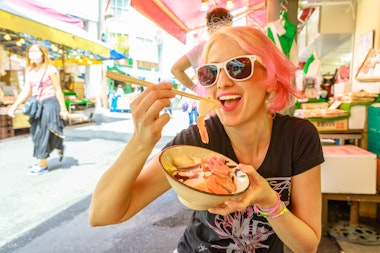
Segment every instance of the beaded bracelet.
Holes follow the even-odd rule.
[[[278,192],[276,191],[277,198],[277,202],[275,206],[271,208],[260,208],[256,205],[258,204],[254,204],[254,210],[256,213],[260,213],[261,214],[264,216],[263,214],[267,215],[271,214],[277,210],[281,202],[280,196]]]

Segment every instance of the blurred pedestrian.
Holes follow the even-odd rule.
[[[204,46],[207,41],[202,41],[181,57],[175,62],[171,69],[172,73],[177,80],[185,86],[190,89],[197,94],[202,96],[206,94],[204,89],[201,85],[195,84],[191,78],[187,75],[185,71],[191,67],[195,69],[202,63],[200,62]],[[232,25],[233,17],[229,12],[229,11],[223,8],[215,8],[206,14],[206,19],[208,34],[210,35],[221,27],[230,26]]]
[[[60,76],[58,70],[50,62],[48,54],[48,50],[44,45],[32,44],[26,49],[26,55],[25,84],[20,94],[12,106],[8,109],[8,115],[15,118],[15,112],[19,105],[32,95],[36,95],[41,107],[40,113],[34,117],[30,117],[29,122],[31,126],[30,131],[34,145],[33,156],[39,159],[39,164],[32,166],[29,175],[39,175],[48,172],[47,159],[52,151],[58,149],[59,159],[61,162],[64,156],[63,133],[63,129],[66,124],[65,122],[68,118],[68,114],[60,82]]]
[[[117,89],[115,95],[116,96],[123,97],[124,96],[124,92],[123,88],[121,84],[118,84]]]
[[[191,99],[189,106],[188,112],[189,116],[189,125],[195,124],[197,123],[198,115],[199,117],[198,110],[198,101],[193,99]]]
[[[181,108],[183,112],[187,112],[189,117],[189,125],[192,125],[197,123],[197,119],[199,115],[198,112],[198,107],[199,103],[197,100],[189,98],[183,96],[182,98],[181,96]],[[183,85],[182,90],[188,93],[194,93]]]

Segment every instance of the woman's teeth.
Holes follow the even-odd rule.
[[[226,95],[228,96],[223,96],[219,97],[219,100],[226,100],[237,99],[241,97],[240,95]]]
[[[219,97],[219,99],[223,105],[227,105],[226,104],[227,101],[231,101],[232,102],[234,100],[239,99],[242,97],[239,95],[225,95],[227,96],[223,96]]]

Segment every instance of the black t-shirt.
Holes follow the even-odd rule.
[[[252,205],[245,210],[233,213],[226,216],[212,214],[207,211],[194,211],[189,224],[183,236],[179,242],[177,249],[179,253],[202,252],[202,253],[215,252],[253,252],[257,253],[264,252],[283,252],[283,244],[277,236],[268,222],[265,218],[255,213]],[[274,119],[270,144],[265,159],[257,171],[270,183],[271,187],[279,193],[283,202],[291,210],[290,192],[291,188],[291,177],[303,172],[320,164],[324,161],[320,140],[317,130],[308,120],[277,114]],[[221,153],[239,163],[223,126],[217,117],[212,117],[205,121],[210,140],[208,144],[202,143],[197,126],[191,126],[180,133],[167,146],[183,144],[203,147]]]

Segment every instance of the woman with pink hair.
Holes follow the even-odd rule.
[[[316,252],[321,236],[321,204],[320,165],[324,160],[319,136],[316,129],[309,121],[277,112],[292,105],[293,97],[298,95],[291,84],[296,70],[292,64],[261,31],[249,26],[222,28],[213,34],[205,47],[202,64],[196,71],[199,82],[207,91],[208,95],[220,102],[220,108],[216,109],[215,115],[208,118],[205,123],[209,138],[209,143],[203,143],[196,126],[191,126],[177,135],[167,146],[182,144],[203,147],[221,153],[239,163],[240,169],[246,172],[250,179],[250,188],[241,195],[233,197],[224,203],[202,211],[195,210],[175,252],[283,252],[285,243],[293,252]],[[162,171],[157,157],[145,164],[155,145],[160,139],[163,126],[171,119],[169,115],[160,113],[175,95],[170,83],[162,83],[146,89],[131,105],[136,131],[116,161],[105,173],[96,186],[90,208],[90,224],[95,226],[119,223],[127,220],[171,187]]]

